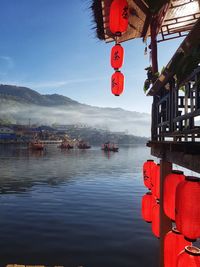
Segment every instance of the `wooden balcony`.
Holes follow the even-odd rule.
[[[187,64],[187,60],[190,56],[190,51],[193,51],[194,47],[197,48],[198,56],[200,55],[200,37],[200,20],[194,27],[178,49],[158,79],[153,85],[147,94],[153,96],[152,113],[152,119],[151,140],[148,144],[151,148],[152,155],[156,156],[189,169],[200,173],[200,67],[196,62],[196,66],[188,75],[188,71],[182,71],[181,80],[179,77],[181,68],[185,68],[185,64]],[[183,61],[183,65],[179,64]]]

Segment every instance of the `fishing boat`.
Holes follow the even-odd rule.
[[[79,149],[90,149],[91,147],[88,142],[80,141],[79,142],[77,146]]]
[[[101,150],[108,152],[106,151],[118,152],[119,149],[117,145],[113,143],[107,142],[103,144],[101,149],[103,149]]]
[[[58,147],[58,148],[63,149],[73,149],[73,145],[70,145],[70,144],[66,142],[62,142]]]
[[[45,148],[43,143],[38,140],[36,141],[31,141],[28,146],[30,148],[28,149],[37,150],[44,150],[44,148]]]

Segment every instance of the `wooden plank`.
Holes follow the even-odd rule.
[[[196,127],[192,129],[190,129],[186,130],[188,129],[178,132],[180,131],[168,132],[167,132],[157,135],[158,137],[161,136],[169,137],[180,136],[185,136],[186,133],[189,136],[193,134],[196,134],[198,137],[200,134],[200,130],[199,126]]]
[[[180,54],[180,50],[181,51],[188,53],[193,48],[194,44],[197,40],[196,39],[200,32],[200,19],[198,19],[198,20],[192,29],[187,36],[183,41],[169,62],[166,67],[164,71],[159,77],[147,93],[147,95],[152,96],[156,95],[162,88],[162,87],[166,85],[166,84],[171,78],[175,73],[174,68],[173,70],[174,64],[175,59],[176,61],[176,57]],[[183,84],[189,80],[189,78],[193,77],[194,75],[195,74],[199,72],[199,68],[196,69],[190,76],[186,77],[186,79],[181,83]]]
[[[172,144],[172,142],[167,144],[163,144],[167,142],[160,142],[161,144],[150,144],[152,145],[147,144],[151,147],[151,154],[156,157],[161,158],[165,158],[166,161],[171,162],[185,168],[195,172],[200,173],[200,146],[196,146],[189,143],[189,141],[187,146],[180,145],[178,147],[176,143]]]
[[[173,122],[176,122],[187,119],[198,116],[200,115],[200,109],[199,109],[197,110],[196,110],[193,112],[188,113],[181,116],[179,116],[173,119]]]

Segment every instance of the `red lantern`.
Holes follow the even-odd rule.
[[[152,211],[154,200],[151,192],[148,192],[143,196],[142,201],[142,215],[143,219],[147,222],[152,222]]]
[[[172,231],[168,232],[165,237],[164,240],[164,266],[167,267],[176,267],[177,259],[177,258],[179,254],[185,247],[186,246],[190,246],[191,244],[191,242],[185,240],[184,236],[175,228],[173,228]]]
[[[128,2],[125,0],[113,0],[111,5],[110,8],[109,23],[110,31],[117,36],[121,36],[121,34],[127,30],[128,26],[128,15],[129,17]]]
[[[112,92],[115,96],[119,96],[123,91],[124,87],[124,76],[120,71],[116,71],[112,76],[111,83]]]
[[[176,190],[175,211],[175,219],[177,228],[183,235],[189,239],[194,240],[200,237],[200,204],[199,206],[200,200],[200,178],[195,177],[191,176],[187,176],[183,182],[179,183]]]
[[[124,55],[124,51],[123,47],[120,44],[116,44],[116,45],[112,47],[111,54],[111,65],[114,69],[118,69],[122,67],[123,63]]]
[[[192,246],[186,246],[184,251],[182,251],[179,255],[177,259],[177,263],[176,267],[200,267],[200,249],[196,247]]]
[[[154,167],[152,177],[152,192],[153,196],[157,199],[160,199],[160,164],[158,164]]]
[[[181,171],[176,171],[174,170],[173,172],[166,176],[166,177],[164,181],[164,211],[167,216],[172,220],[175,221],[175,196],[177,185],[181,182],[185,180],[185,177]]]
[[[152,179],[153,173],[155,166],[157,166],[153,160],[148,160],[144,163],[143,168],[143,173],[144,185],[149,189],[153,188],[152,187]]]
[[[160,208],[159,201],[156,201],[155,205],[153,206],[152,213],[152,231],[154,235],[158,238],[160,237]]]

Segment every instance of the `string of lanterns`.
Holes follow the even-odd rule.
[[[194,267],[200,267],[200,249],[194,246],[191,242],[195,242],[200,236],[200,178],[190,176],[186,176],[180,171],[173,170],[172,172],[165,177],[163,192],[163,209],[165,214],[176,226],[164,236],[164,267],[183,267],[187,266]],[[147,222],[152,223],[152,232],[158,239],[160,236],[160,201],[159,203],[160,195],[160,166],[152,160],[147,160],[143,165],[143,180],[144,184],[149,190],[142,198],[142,217]]]
[[[124,59],[124,50],[122,46],[118,43],[118,37],[122,36],[123,33],[127,31],[128,25],[128,19],[129,15],[128,2],[125,0],[113,0],[110,7],[109,21],[109,25],[110,31],[114,34],[115,38],[115,44],[113,47],[112,46],[110,59],[112,68],[115,70],[111,78],[111,90],[114,95],[117,96],[121,95],[124,89],[124,76],[120,69],[122,67]]]

